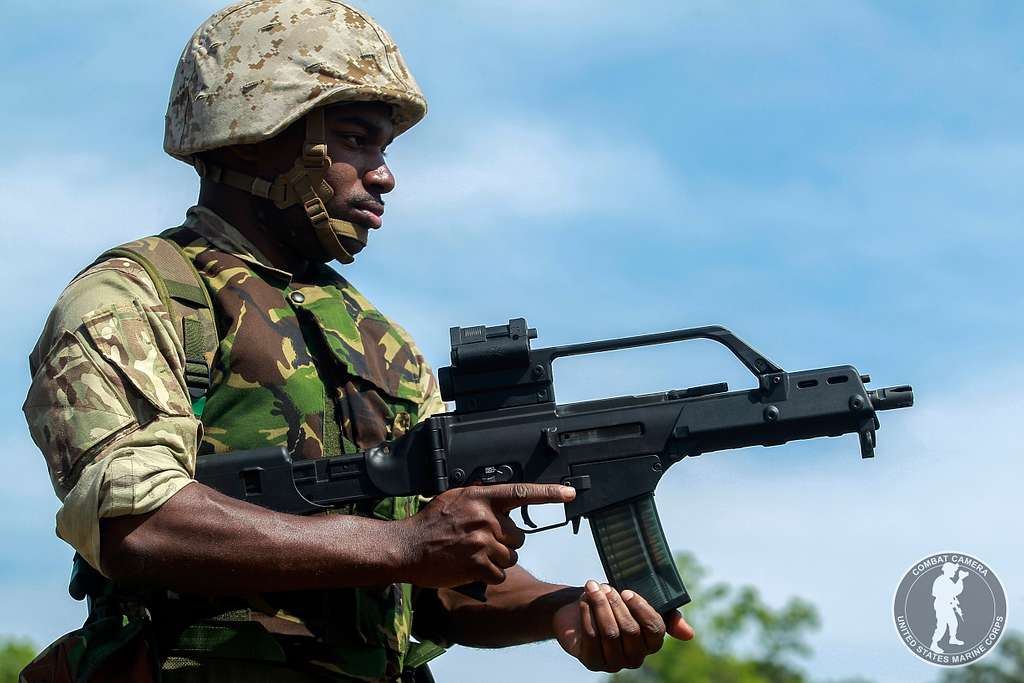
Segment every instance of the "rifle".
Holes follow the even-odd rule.
[[[587,517],[608,580],[616,589],[637,591],[662,615],[690,601],[664,535],[652,495],[665,470],[685,457],[755,445],[771,446],[802,439],[858,433],[862,458],[873,458],[878,411],[912,406],[914,397],[910,385],[866,390],[870,378],[848,365],[788,373],[723,327],[712,326],[531,350],[530,341],[538,335],[521,317],[502,326],[451,327],[451,365],[437,372],[443,400],[455,402],[455,410],[426,418],[401,437],[355,454],[294,462],[283,446],[199,457],[196,479],[232,497],[286,513],[307,514],[358,501],[395,496],[436,495],[454,487],[515,482],[554,483],[573,486],[578,494],[565,508],[565,521],[538,529],[525,507],[521,512],[529,534],[570,524],[577,534],[581,518]],[[714,340],[729,349],[757,379],[757,388],[730,392],[724,382],[665,392],[555,405],[551,363],[557,358],[699,338]],[[483,600],[483,585],[472,584],[459,590]]]

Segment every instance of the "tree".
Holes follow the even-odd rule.
[[[1003,635],[996,650],[983,660],[962,668],[944,672],[938,683],[1024,683],[1024,634],[1017,632],[1010,632]]]
[[[0,643],[0,683],[17,683],[19,673],[24,666],[36,656],[37,649],[29,640],[17,638],[1,638]]]
[[[808,634],[821,626],[816,607],[804,600],[794,597],[777,610],[765,604],[756,588],[749,586],[734,588],[722,583],[705,586],[706,571],[690,553],[677,556],[677,563],[690,589],[701,595],[701,600],[686,609],[687,620],[698,630],[698,640],[687,642],[668,640],[660,652],[648,658],[641,669],[612,675],[610,683],[807,683],[804,675],[796,666],[793,660],[810,655],[811,650],[806,641]]]

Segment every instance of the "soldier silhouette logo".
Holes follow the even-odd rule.
[[[894,597],[894,615],[897,631],[908,648],[921,659],[940,666],[963,666],[978,660],[993,649],[1006,627],[1007,603],[1005,592],[996,575],[988,565],[966,553],[935,553],[914,564],[902,579]]]

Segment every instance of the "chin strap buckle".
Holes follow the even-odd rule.
[[[321,141],[314,141],[303,144],[302,161],[303,167],[309,171],[324,171],[331,165],[331,161],[328,155],[326,142]]]
[[[254,177],[252,183],[250,191],[253,195],[266,199],[273,199],[272,193],[273,183],[262,178]]]

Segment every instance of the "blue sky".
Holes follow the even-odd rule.
[[[1024,220],[1024,52],[1020,45],[1024,6],[1014,3],[806,3],[541,1],[414,3],[369,1],[362,4],[392,32],[431,102],[429,116],[389,150],[399,187],[390,198],[385,226],[346,274],[375,302],[414,334],[435,366],[446,363],[447,328],[526,316],[546,345],[713,323],[725,324],[789,370],[852,363],[882,384],[913,383],[919,402],[914,410],[883,414],[877,459],[861,463],[854,437],[710,456],[679,464],[664,479],[657,498],[671,543],[695,552],[718,580],[757,584],[773,604],[798,594],[818,604],[824,621],[807,668],[820,680],[861,673],[877,681],[924,682],[936,673],[904,651],[889,620],[891,595],[904,569],[935,550],[963,550],[990,563],[1009,590],[1011,628],[1022,607],[1024,552],[1012,541],[1024,468],[1017,429],[1023,373],[1020,261]],[[56,500],[19,412],[28,382],[26,358],[53,300],[71,276],[108,246],[176,224],[195,197],[195,173],[161,153],[162,118],[174,64],[188,35],[219,4],[197,0],[158,4],[121,1],[11,4],[0,32],[1,127],[0,194],[8,352],[0,359],[2,439],[10,466],[1,481],[0,631],[48,641],[81,622],[82,608],[64,593],[70,552],[52,532]],[[559,362],[556,380],[560,401],[688,386],[726,379],[736,387],[749,384],[738,364],[707,342]],[[471,667],[487,667],[495,680],[596,680],[549,644],[514,653],[453,651],[435,667],[448,680],[469,680]],[[531,539],[521,562],[545,578],[577,584],[601,571],[588,533],[569,540],[562,531]]]

